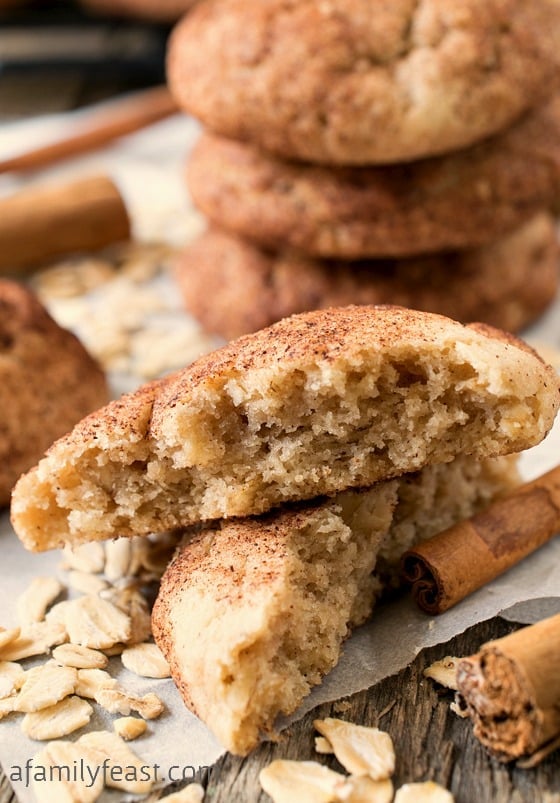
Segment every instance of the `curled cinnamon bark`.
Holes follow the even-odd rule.
[[[558,746],[560,734],[560,613],[529,627],[525,627],[508,636],[485,644],[476,655],[460,660],[457,671],[457,686],[466,703],[468,716],[473,720],[475,737],[500,760],[506,762],[525,756],[545,757],[547,745]],[[524,765],[533,766],[534,762]]]
[[[484,511],[423,542],[404,554],[401,565],[404,579],[412,584],[412,593],[421,608],[431,614],[440,614],[514,565],[549,540],[560,531],[560,466],[532,482],[522,485],[513,492],[495,502]]]

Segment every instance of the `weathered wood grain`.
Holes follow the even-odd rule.
[[[244,760],[227,754],[211,768],[203,782],[207,789],[206,800],[214,803],[269,803],[269,798],[262,792],[258,779],[259,771],[274,759],[318,760],[336,770],[343,771],[334,757],[317,755],[314,750],[313,719],[336,716],[364,725],[377,725],[390,733],[394,741],[397,755],[395,786],[408,782],[432,779],[451,789],[457,803],[560,803],[560,751],[553,754],[534,770],[523,770],[501,764],[490,757],[473,736],[469,721],[458,717],[448,709],[453,695],[422,676],[424,667],[448,654],[465,655],[476,651],[482,642],[510,633],[516,626],[497,618],[477,625],[445,644],[422,651],[411,666],[371,688],[339,702],[319,706],[285,732],[278,743],[265,743]],[[0,778],[0,803],[15,803],[16,799],[6,778]]]
[[[215,803],[238,801],[245,803],[263,803],[270,800],[259,788],[258,775],[261,768],[276,758],[311,759],[318,760],[336,770],[343,771],[334,757],[316,755],[314,751],[313,719],[336,716],[365,725],[377,725],[391,734],[395,744],[397,759],[395,786],[408,782],[432,779],[451,789],[457,803],[558,803],[560,799],[560,753],[553,754],[535,770],[525,771],[503,765],[490,757],[473,736],[469,721],[458,717],[448,707],[454,696],[423,677],[423,668],[448,654],[465,655],[476,651],[481,643],[512,631],[516,627],[498,618],[476,626],[446,644],[423,651],[410,667],[370,689],[350,697],[342,711],[337,703],[320,706],[291,728],[278,744],[265,744],[244,761],[227,754],[210,770],[207,788],[207,799]]]

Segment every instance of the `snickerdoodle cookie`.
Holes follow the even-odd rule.
[[[53,446],[37,466],[19,480],[12,497],[12,523],[26,547],[35,551],[112,536],[146,534],[214,519],[259,514],[281,504],[364,486],[467,454],[479,459],[520,451],[540,441],[550,429],[560,400],[558,377],[524,342],[482,324],[462,325],[446,317],[396,307],[350,306],[295,315],[201,357],[183,370],[145,386],[86,418]]]
[[[168,59],[168,80],[179,104],[213,131],[238,140],[247,140],[285,157],[332,164],[369,164],[405,161],[464,147],[501,130],[552,91],[557,70],[560,35],[560,5],[554,0],[394,0],[390,3],[373,0],[208,0],[197,5],[173,32]]]
[[[55,440],[68,431],[84,416],[107,402],[109,397],[103,372],[74,335],[58,326],[31,292],[15,282],[0,279],[0,407],[2,411],[2,424],[0,428],[0,505],[7,505],[13,487],[19,476],[37,462],[46,450]]]
[[[506,132],[465,150],[404,165],[362,168],[332,168],[282,161],[248,145],[205,133],[193,150],[187,168],[188,184],[195,204],[214,223],[268,248],[281,249],[291,246],[311,255],[332,258],[399,257],[439,251],[475,247],[494,240],[522,224],[537,212],[560,199],[560,97],[528,115]]]
[[[461,518],[472,514],[498,493],[511,489],[516,473],[507,457],[478,463],[469,457],[430,467],[404,478],[380,483],[367,490],[342,493],[325,502],[279,511],[265,516],[222,523],[199,534],[186,537],[164,575],[152,617],[154,637],[169,662],[173,678],[187,706],[208,725],[226,749],[243,756],[256,746],[260,736],[274,734],[276,716],[293,712],[309,692],[338,661],[344,641],[351,629],[368,619],[382,585],[374,569],[382,549],[402,550]]]
[[[542,212],[514,232],[493,243],[470,250],[435,254],[405,259],[367,260],[352,262],[314,259],[292,251],[270,252],[218,229],[210,229],[188,246],[176,264],[175,277],[181,289],[185,305],[206,330],[228,339],[262,328],[288,315],[312,309],[349,304],[389,303],[443,314],[464,322],[479,320],[509,331],[518,331],[535,319],[555,297],[559,280],[558,243],[553,218]]]

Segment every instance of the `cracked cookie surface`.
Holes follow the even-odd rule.
[[[314,259],[289,251],[271,253],[220,230],[211,229],[189,246],[177,264],[175,273],[187,308],[207,330],[231,338],[264,327],[285,316],[310,309],[348,304],[390,303],[443,314],[463,321],[480,320],[510,331],[518,331],[537,317],[554,298],[558,284],[558,246],[553,218],[543,213],[496,242],[468,251],[443,253],[406,259],[365,260],[354,262]]]
[[[501,130],[552,90],[560,35],[560,8],[554,0],[464,0],[396,0],[390,4],[367,0],[347,0],[343,3],[330,0],[210,0],[197,6],[175,29],[168,54],[168,75],[170,87],[180,105],[214,131],[241,140],[248,140],[279,155],[316,162],[339,164],[370,164],[410,160],[464,147]]]
[[[282,250],[290,246],[310,255],[329,258],[400,257],[452,249],[474,248],[494,240],[528,221],[539,210],[557,203],[560,195],[560,96],[545,106],[529,113],[507,131],[465,150],[404,165],[336,168],[290,162],[275,158],[250,145],[207,133],[203,134],[192,152],[187,167],[188,184],[194,203],[214,223],[265,247]]]

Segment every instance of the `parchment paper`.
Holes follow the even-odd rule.
[[[322,702],[341,698],[370,686],[409,664],[422,648],[444,642],[470,626],[516,606],[511,615],[519,621],[531,622],[560,609],[560,539],[556,539],[506,574],[435,620],[418,611],[408,597],[378,610],[370,624],[359,629],[346,643],[343,657],[337,667],[309,697],[294,718]],[[178,116],[96,153],[44,172],[40,177],[67,177],[99,170],[113,174],[125,192],[138,237],[155,237],[181,242],[192,227],[193,214],[183,182],[183,164],[198,131],[194,121]],[[119,658],[112,659],[110,669],[127,687],[143,693],[154,691],[166,702],[167,712],[149,725],[149,734],[130,745],[148,764],[159,764],[162,781],[173,769],[173,779],[180,779],[183,766],[186,778],[192,778],[202,766],[213,764],[223,751],[206,727],[185,709],[171,681],[141,679],[121,667]],[[63,580],[58,552],[35,555],[25,552],[11,529],[7,514],[0,515],[0,626],[15,623],[15,599],[36,575],[58,574]],[[0,761],[9,779],[42,745],[25,738],[20,729],[20,716],[12,716],[0,723]],[[51,132],[55,135],[66,123],[67,115],[0,129],[0,154],[6,155]],[[542,444],[521,456],[521,470],[525,479],[531,479],[557,465],[560,452],[560,421]],[[560,344],[560,300],[525,335],[529,341],[557,349]],[[97,712],[87,730],[111,727],[112,717]],[[33,801],[32,792],[21,783],[13,783],[20,801]],[[112,801],[130,798],[119,792],[105,792],[100,800]],[[0,183],[0,193],[14,189],[15,181],[5,177]],[[40,178],[32,176],[26,182]]]

